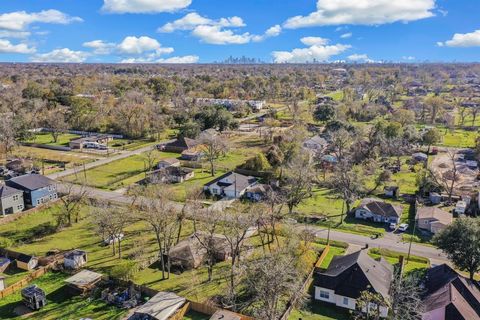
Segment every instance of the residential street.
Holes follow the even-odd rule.
[[[150,146],[144,147],[136,150],[123,152],[119,154],[115,155],[99,160],[85,164],[85,170],[91,169],[100,166],[107,164],[114,161],[123,159],[131,156],[140,154],[150,150],[156,146],[152,145]],[[83,166],[76,169],[73,168],[58,172],[46,176],[55,180],[75,173],[75,170],[80,171],[84,169]],[[168,140],[166,141],[162,141],[157,143],[169,143],[175,140]]]

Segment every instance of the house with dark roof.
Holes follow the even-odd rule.
[[[257,179],[251,176],[247,176],[231,171],[215,179],[204,185],[204,191],[209,192],[211,195],[228,198],[229,199],[237,199],[243,196],[248,188],[253,186],[257,183]]]
[[[476,320],[480,319],[480,283],[472,281],[460,275],[445,263],[432,268],[427,271],[424,284],[425,292],[423,299],[424,312],[422,316],[422,320]]]
[[[38,206],[42,204],[58,198],[55,181],[46,177],[42,175],[36,174],[27,174],[10,179],[5,182],[7,186],[18,189],[23,191],[23,196],[25,203],[26,207],[34,207]]]
[[[380,294],[385,299],[389,298],[390,287],[393,277],[393,266],[383,259],[377,261],[369,256],[365,250],[361,250],[344,256],[334,256],[326,272],[316,268],[314,275],[314,299],[333,304],[339,307],[354,310],[358,309],[356,300],[360,297],[362,292],[367,290],[371,292]],[[388,314],[388,308],[380,305],[380,316],[385,318]]]
[[[16,264],[17,268],[24,270],[30,271],[37,267],[38,263],[38,258],[32,255],[29,255],[21,253],[16,258]]]
[[[3,216],[23,211],[24,207],[23,191],[21,190],[4,185],[0,185],[0,209]]]
[[[366,220],[370,220],[375,222],[394,223],[399,223],[403,210],[402,206],[395,206],[389,203],[384,202],[379,200],[370,198],[366,198],[361,202],[360,206],[355,209],[355,218],[360,219]]]
[[[181,167],[171,166],[169,167],[165,167],[161,169],[158,169],[148,174],[148,182],[153,183],[181,183],[188,180],[193,178],[195,173],[192,169]]]
[[[185,137],[181,137],[174,141],[161,146],[159,146],[159,149],[166,152],[181,153],[187,150],[192,149],[200,144],[197,140],[192,139]]]

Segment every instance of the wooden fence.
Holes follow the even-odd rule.
[[[324,249],[311,270],[305,279],[298,293],[302,293],[306,290],[308,285],[309,285],[314,273],[316,269],[317,268],[321,265],[328,254],[330,249],[330,245],[327,245]],[[290,300],[287,304],[287,308],[283,314],[280,318],[280,320],[287,320],[296,304],[301,295],[302,294],[294,294]]]
[[[20,290],[28,284],[34,280],[42,276],[49,271],[49,269],[53,266],[51,265],[46,265],[48,266],[41,267],[38,269],[32,272],[24,278],[21,280],[9,286],[0,292],[0,299],[1,299],[14,293]]]

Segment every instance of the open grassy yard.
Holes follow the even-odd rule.
[[[395,265],[399,263],[399,257],[403,255],[406,259],[406,254],[401,253],[385,249],[373,248],[369,250],[369,255],[373,258],[378,259],[382,257],[390,263],[390,264]],[[411,255],[408,264],[405,259],[404,272],[408,273],[409,272],[417,270],[421,270],[429,268],[430,264],[428,259],[422,257]]]
[[[448,147],[467,148],[471,148],[475,146],[475,140],[478,135],[477,131],[468,131],[460,129],[456,129],[452,131],[443,129],[439,129],[443,137],[443,141],[439,145]]]
[[[65,290],[64,281],[69,275],[61,273],[54,273],[50,272],[32,282],[47,292],[47,305],[39,311],[29,314],[27,319],[37,319],[52,320],[88,318],[101,320],[102,319],[107,320],[120,319],[125,315],[127,311],[114,306],[110,306],[98,299],[92,299],[79,296],[73,296]],[[5,319],[23,319],[26,317],[17,317],[14,313],[15,307],[22,305],[20,291],[0,300],[0,318]]]
[[[288,320],[344,320],[351,319],[349,312],[344,309],[339,308],[333,305],[316,301],[310,301],[302,308],[298,309],[294,309],[288,318]]]
[[[51,133],[38,133],[31,139],[24,142],[30,143],[41,144],[59,146],[68,146],[70,141],[70,140],[75,139],[80,137],[80,135],[66,133],[62,134],[59,135],[58,138],[57,142],[55,142]]]
[[[134,155],[127,158],[115,161],[86,171],[86,184],[93,187],[111,190],[115,190],[135,183],[145,178],[146,157],[143,155]],[[64,181],[81,183],[85,183],[85,177],[83,172],[79,172],[76,174],[68,176],[62,179]],[[175,158],[179,155],[175,153],[169,153],[154,151],[155,160],[154,165],[161,159],[168,158]]]

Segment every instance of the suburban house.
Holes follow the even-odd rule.
[[[204,185],[204,191],[208,192],[212,195],[221,197],[225,197],[229,199],[234,199],[239,198],[245,194],[246,190],[250,187],[254,186],[257,182],[256,178],[251,176],[247,176],[231,171],[215,179]]]
[[[35,207],[42,204],[58,198],[55,181],[48,178],[42,175],[36,174],[28,174],[17,177],[10,179],[5,182],[7,186],[18,189],[23,191],[23,196],[25,203],[26,207]]]
[[[181,167],[171,166],[169,167],[165,167],[161,169],[158,169],[150,173],[149,172],[148,181],[151,183],[181,183],[194,177],[194,170],[187,168]]]
[[[424,312],[422,316],[422,320],[463,320],[480,319],[480,285],[460,275],[445,263],[432,268],[427,271],[424,284],[425,288],[425,293],[423,298]]]
[[[258,111],[262,110],[265,106],[266,102],[262,100],[247,100],[225,99],[201,98],[196,98],[196,104],[202,106],[206,106],[217,105],[225,107],[227,110],[232,111],[236,108],[243,105],[249,106],[253,111]]]
[[[0,186],[0,209],[3,216],[23,211],[24,207],[23,191],[15,188],[4,185]]]
[[[158,148],[163,151],[167,152],[178,153],[182,153],[183,151],[191,149],[200,144],[197,140],[192,139],[184,137],[181,137],[176,140],[172,142],[168,143],[164,145],[159,145]]]
[[[203,147],[200,145],[198,145],[182,152],[180,158],[181,160],[190,161],[198,161],[205,155]]]
[[[159,161],[157,165],[157,169],[161,169],[169,167],[178,167],[180,166],[180,162],[178,159],[174,158],[166,158],[168,159],[163,159]]]
[[[16,159],[8,162],[5,166],[7,169],[13,171],[17,173],[24,173],[28,171],[29,170],[33,169],[33,161],[28,159]]]
[[[432,233],[435,234],[441,231],[453,222],[453,218],[452,214],[436,207],[422,207],[417,209],[417,217],[416,215],[417,222],[417,226],[422,229],[427,230]]]
[[[374,199],[370,198],[366,198],[361,202],[360,206],[356,208],[355,213],[355,218],[359,219],[370,220],[375,222],[394,223],[398,223],[402,214],[403,210],[402,206],[395,206],[389,203]]]
[[[326,149],[328,145],[328,144],[327,140],[317,135],[312,137],[305,140],[302,145],[304,149],[306,149],[315,152],[320,152]]]
[[[74,139],[70,140],[69,145],[70,149],[83,149],[84,145],[87,143],[95,143],[107,146],[108,142],[113,141],[113,136],[109,135],[102,134],[100,135],[95,135],[84,137]]]
[[[323,271],[316,269],[314,275],[314,299],[334,304],[339,307],[354,310],[356,310],[356,301],[360,296],[362,292],[366,290],[380,294],[386,300],[389,296],[389,291],[391,282],[393,278],[393,266],[383,259],[377,261],[369,256],[365,250],[361,250],[344,256],[335,256],[332,260],[327,270]],[[388,308],[381,306],[380,311],[381,317],[386,317],[388,314]]]
[[[214,234],[211,239],[209,235],[199,232],[193,234],[187,238],[181,241],[176,245],[170,249],[169,256],[170,262],[172,266],[181,270],[186,270],[198,268],[200,266],[205,262],[207,251],[205,247],[202,243],[207,243],[204,241],[212,241],[215,249],[215,259],[218,261],[226,261],[231,255],[229,243],[224,235]]]

